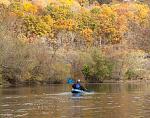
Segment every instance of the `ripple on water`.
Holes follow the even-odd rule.
[[[74,108],[83,108],[88,106],[82,106],[78,105],[80,106],[71,106]]]
[[[6,114],[2,113],[1,115],[0,113],[1,118],[5,118],[3,117],[7,118],[10,117],[8,118],[12,117],[11,118],[13,117],[13,114],[7,113]]]
[[[5,107],[9,107],[11,105],[7,104],[3,104],[0,106]]]
[[[12,96],[14,97],[10,96],[6,96],[8,97],[5,97],[5,99],[14,99],[23,98],[27,98],[27,96]]]
[[[110,103],[106,103],[109,105],[114,104],[112,103],[108,102]]]
[[[18,113],[22,113],[23,111],[23,113],[28,111],[25,109],[19,109],[15,112]]]
[[[135,99],[140,99],[142,97],[136,96],[132,97]]]
[[[94,110],[98,108],[96,108],[83,108],[83,110]]]
[[[32,103],[25,103],[22,105],[28,106],[32,106],[34,104]]]
[[[69,92],[64,92],[62,93],[50,94],[45,94],[45,93],[42,95],[52,96],[56,96],[67,95],[71,95],[73,93]]]
[[[15,115],[15,118],[20,118],[28,115],[28,113],[23,113],[25,114],[21,114]]]

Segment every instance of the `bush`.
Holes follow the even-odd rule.
[[[100,52],[101,51],[95,50],[93,51],[92,51],[91,55],[93,63],[84,65],[82,71],[83,74],[86,80],[90,82],[101,82],[105,79],[107,79],[111,77],[111,75],[113,68],[113,63],[102,55]]]
[[[125,79],[132,80],[133,79],[137,79],[137,75],[132,69],[128,69],[125,74]]]
[[[67,77],[69,71],[65,63],[61,62],[62,57],[58,54],[57,57],[54,53],[53,49],[44,44],[39,40],[37,40],[33,43],[22,42],[21,39],[16,38],[18,37],[13,37],[11,34],[7,33],[7,35],[3,36],[4,35],[0,34],[0,68],[2,68],[2,79],[9,82],[10,84],[15,85],[26,83],[29,84],[40,82],[41,83],[45,82],[46,83],[62,83],[63,79]]]
[[[82,71],[83,74],[85,78],[85,80],[88,80],[90,77],[90,72],[91,74],[89,65],[84,65]]]

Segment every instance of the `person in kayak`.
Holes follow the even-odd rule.
[[[75,89],[86,91],[87,89],[80,84],[80,80],[76,80],[78,81],[72,85],[72,88]]]

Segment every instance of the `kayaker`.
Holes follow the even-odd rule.
[[[80,84],[80,80],[77,80],[75,84],[72,85],[73,90],[74,89],[78,89],[81,90],[86,91],[86,88],[84,87]]]

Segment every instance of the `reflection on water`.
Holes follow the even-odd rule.
[[[88,94],[72,94],[70,91],[72,86],[68,85],[58,85],[42,86],[31,87],[9,88],[0,88],[0,118],[82,118],[138,118],[150,118],[150,87],[149,83],[134,83],[126,84],[118,83],[116,84],[92,84],[86,85],[87,89],[94,91],[94,93]]]

